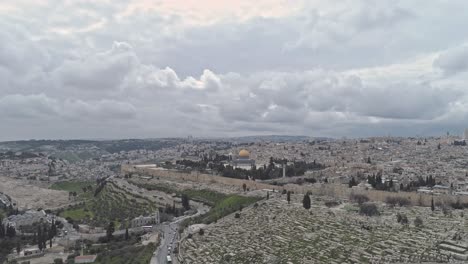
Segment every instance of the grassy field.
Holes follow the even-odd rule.
[[[146,184],[148,183],[143,184],[135,181],[129,180],[129,184],[130,183],[141,188],[152,191],[153,190],[160,191],[166,193],[174,193],[179,194],[179,191],[172,187],[167,185],[161,184]]]
[[[202,223],[208,224],[217,221],[223,217],[235,212],[256,202],[262,198],[254,197],[248,197],[237,195],[229,195],[224,198],[217,201],[207,214],[201,216],[192,220],[189,224]]]
[[[93,181],[64,181],[62,182],[58,182],[53,184],[49,187],[50,189],[59,190],[70,192],[76,192],[77,194],[77,198],[82,200],[85,199],[91,198],[93,196],[93,192],[97,184]],[[86,190],[88,191],[84,192],[83,188],[88,188],[91,187],[91,190]]]
[[[67,210],[59,215],[65,218],[69,218],[68,217],[76,221],[82,221],[85,219],[92,219],[94,216],[93,212],[90,211],[85,208],[79,208],[75,209],[71,209]]]
[[[216,192],[209,190],[199,190],[189,189],[181,192],[181,194],[183,194],[187,195],[190,199],[202,202],[208,204],[212,206],[216,205],[219,201],[223,201],[227,196],[224,194],[217,192]]]
[[[155,190],[171,194],[174,193],[178,196],[186,195],[192,200],[198,201],[214,206],[217,202],[222,200],[226,198],[226,195],[218,192],[213,191],[206,189],[200,190],[192,189],[178,190],[170,186],[162,184],[144,184],[133,181],[128,181],[132,184],[144,189],[151,190]]]
[[[65,181],[61,182],[58,182],[53,184],[49,189],[60,190],[68,191],[72,192],[83,193],[83,188],[89,186],[94,186],[96,182],[90,181]]]
[[[215,222],[224,217],[239,210],[252,204],[262,199],[261,198],[255,197],[248,197],[236,195],[229,195],[221,199],[216,201],[214,205],[209,212],[203,215],[194,218],[190,218],[182,221],[180,227],[179,232],[181,232],[188,226],[201,223],[208,224]]]

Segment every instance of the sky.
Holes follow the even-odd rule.
[[[468,124],[468,37],[463,30],[468,24],[468,1],[462,0],[379,0],[224,0],[6,0],[0,3],[0,140],[39,139],[131,138],[237,136],[278,134],[338,137],[399,136],[436,136],[447,133],[460,134]]]

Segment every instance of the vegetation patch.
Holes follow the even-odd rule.
[[[90,199],[77,205],[71,206],[65,210],[61,210],[58,212],[60,216],[70,219],[74,222],[80,224],[86,224],[103,227],[108,225],[109,221],[115,221],[117,226],[123,227],[125,223],[132,219],[141,215],[149,215],[154,213],[158,209],[155,203],[152,203],[148,200],[134,196],[117,188],[111,183],[104,186],[101,192],[98,193],[94,199]],[[90,193],[91,197],[93,195],[91,191]]]
[[[146,264],[150,262],[152,255],[155,250],[155,246],[152,242],[146,246],[130,246],[116,249],[98,254],[98,258],[97,258],[95,263],[102,264]]]
[[[58,190],[65,191],[69,192],[70,196],[77,197],[81,199],[81,200],[91,198],[92,196],[93,191],[95,188],[95,182],[91,181],[62,181],[64,182],[59,182],[52,184],[49,188],[54,190]]]
[[[216,201],[214,205],[209,212],[203,215],[194,218],[190,218],[185,220],[181,223],[181,227],[178,231],[183,231],[187,226],[200,223],[209,224],[215,222],[224,217],[234,212],[242,210],[242,208],[246,207],[260,200],[262,198],[254,197],[248,197],[237,195],[229,195],[221,199]]]

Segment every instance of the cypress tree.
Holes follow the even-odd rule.
[[[303,207],[306,209],[310,209],[311,207],[311,201],[309,195],[310,194],[305,194],[303,200]]]
[[[5,236],[5,228],[3,224],[1,224],[2,223],[2,219],[0,219],[0,233],[0,238],[4,238]]]
[[[17,241],[16,248],[17,254],[19,255],[21,250],[21,246],[20,241]]]
[[[37,241],[39,250],[43,251],[43,240],[42,242],[43,238],[42,229],[40,225],[38,226],[37,235],[38,233],[37,237]]]

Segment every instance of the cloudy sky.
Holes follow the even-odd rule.
[[[228,136],[274,134],[346,137],[390,135],[439,135],[449,131],[455,135],[468,126],[468,35],[463,31],[468,23],[468,1],[464,0],[379,0],[224,0],[7,0],[0,3],[0,140],[43,138],[137,138],[180,136]]]

